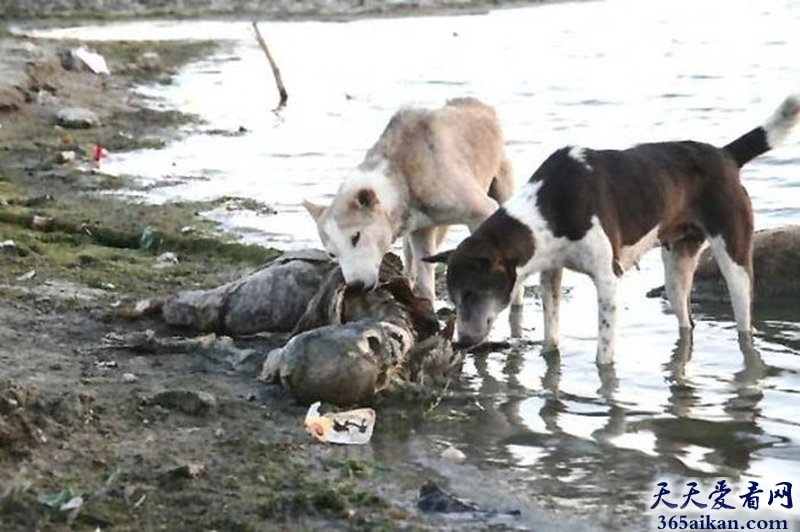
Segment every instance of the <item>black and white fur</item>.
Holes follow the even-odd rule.
[[[708,242],[728,286],[738,331],[747,339],[751,334],[752,252],[753,214],[748,194],[741,183],[739,169],[747,162],[780,144],[800,117],[800,99],[797,95],[788,97],[768,121],[721,148],[693,141],[640,144],[627,150],[597,150],[569,147],[554,152],[535,172],[528,182],[456,249],[428,258],[432,261],[448,261],[447,283],[450,296],[457,309],[459,343],[474,344],[485,340],[498,313],[509,304],[512,295],[530,274],[541,272],[545,350],[558,348],[559,297],[563,267],[589,275],[597,288],[598,328],[597,364],[612,364],[615,342],[617,280],[648,251],[660,244],[664,263],[667,295],[683,331],[694,327],[688,300],[700,250]]]

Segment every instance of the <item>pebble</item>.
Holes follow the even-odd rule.
[[[57,104],[58,98],[52,93],[46,90],[39,90],[36,94],[36,104],[44,106]]]
[[[164,471],[161,475],[161,479],[192,479],[197,477],[204,472],[205,468],[204,464],[196,462],[189,462],[189,463],[177,466]]]
[[[178,255],[173,252],[165,252],[158,256],[155,260],[153,267],[155,268],[162,269],[170,267],[175,265],[179,263]]]
[[[161,65],[161,59],[158,53],[153,51],[146,51],[139,55],[136,62],[137,66],[142,70],[147,71],[156,71],[160,69]]]
[[[30,270],[27,272],[17,277],[16,280],[20,281],[24,281],[32,279],[36,276],[36,271],[34,270]]]
[[[63,127],[71,129],[87,129],[100,125],[100,119],[96,113],[88,109],[77,107],[70,107],[59,110],[56,117],[57,124]]]
[[[448,446],[441,454],[442,458],[449,461],[453,463],[463,463],[466,459],[466,455],[460,450],[452,446]]]
[[[76,158],[76,152],[70,150],[66,151],[61,151],[58,158],[59,163],[65,164],[63,163],[73,162]]]
[[[46,230],[48,226],[52,221],[52,217],[39,215],[33,215],[31,223],[31,228],[35,230]]]
[[[127,372],[122,375],[122,381],[126,383],[130,383],[135,382],[139,379],[138,378],[134,373]]]
[[[18,249],[16,243],[12,240],[6,240],[1,242],[0,243],[0,248],[4,253],[13,254],[17,254]]]

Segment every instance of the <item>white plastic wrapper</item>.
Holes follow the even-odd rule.
[[[321,415],[319,413],[320,402],[315,402],[309,408],[304,423],[306,431],[319,441],[323,442],[350,445],[367,444],[370,440],[373,432],[376,416],[375,411],[371,408],[363,408],[337,413],[332,412]]]

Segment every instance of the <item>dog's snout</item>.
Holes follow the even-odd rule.
[[[457,342],[453,344],[455,348],[464,349],[474,347],[479,344],[484,340],[481,337],[459,334]]]
[[[367,287],[366,286],[365,282],[362,280],[354,280],[352,281],[347,283],[348,288],[355,290],[363,290]]]
[[[377,285],[377,280],[371,280],[355,279],[350,281],[346,281],[346,285],[348,290],[357,291],[368,291],[374,289]]]

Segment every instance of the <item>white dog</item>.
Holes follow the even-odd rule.
[[[396,112],[377,141],[354,172],[341,185],[331,205],[323,206],[304,201],[303,205],[315,220],[322,243],[328,252],[338,258],[346,282],[349,286],[370,288],[376,284],[382,258],[396,239],[403,235],[406,272],[415,284],[415,290],[419,296],[433,300],[435,296],[433,264],[422,262],[423,257],[434,255],[450,224],[465,224],[472,230],[497,209],[498,205],[510,197],[514,187],[510,164],[505,154],[500,124],[493,108],[473,98],[451,99],[440,109],[403,108]]]

